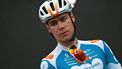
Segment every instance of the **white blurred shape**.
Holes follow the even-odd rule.
[[[74,8],[76,1],[77,0],[68,0],[72,7],[73,8]]]

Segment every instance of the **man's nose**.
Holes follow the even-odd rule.
[[[59,21],[58,24],[58,28],[59,30],[63,30],[65,28],[65,24],[63,22]]]

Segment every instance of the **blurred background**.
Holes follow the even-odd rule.
[[[38,16],[38,12],[39,6],[46,0],[1,0],[0,5],[0,69],[39,69],[41,59],[45,57],[47,55],[54,49],[57,44],[55,40],[51,36],[48,32],[44,24],[41,23]],[[78,39],[84,40],[97,39],[101,39],[105,41],[111,48],[116,57],[122,65],[122,62],[122,36],[122,24],[121,26],[122,20],[122,1],[120,0],[78,0],[74,9],[73,8],[73,12],[76,18],[76,23]]]

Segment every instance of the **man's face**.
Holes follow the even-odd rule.
[[[48,25],[46,25],[49,32],[52,33],[56,40],[60,42],[66,42],[70,40],[71,39],[74,32],[74,26],[73,25],[75,19],[73,15],[74,14],[71,14],[71,18],[68,13],[64,13],[48,21]],[[71,19],[72,17],[72,21]],[[73,19],[73,23],[72,22]]]

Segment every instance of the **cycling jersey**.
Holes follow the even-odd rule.
[[[115,57],[108,45],[103,41],[101,40],[96,40],[84,41],[78,40],[78,42],[76,46],[81,49],[88,58],[89,59],[85,62],[78,63],[72,55],[70,54],[69,50],[70,49],[64,46],[59,43],[58,43],[56,47],[46,58],[42,59],[40,67],[40,69],[122,69],[121,65]]]

